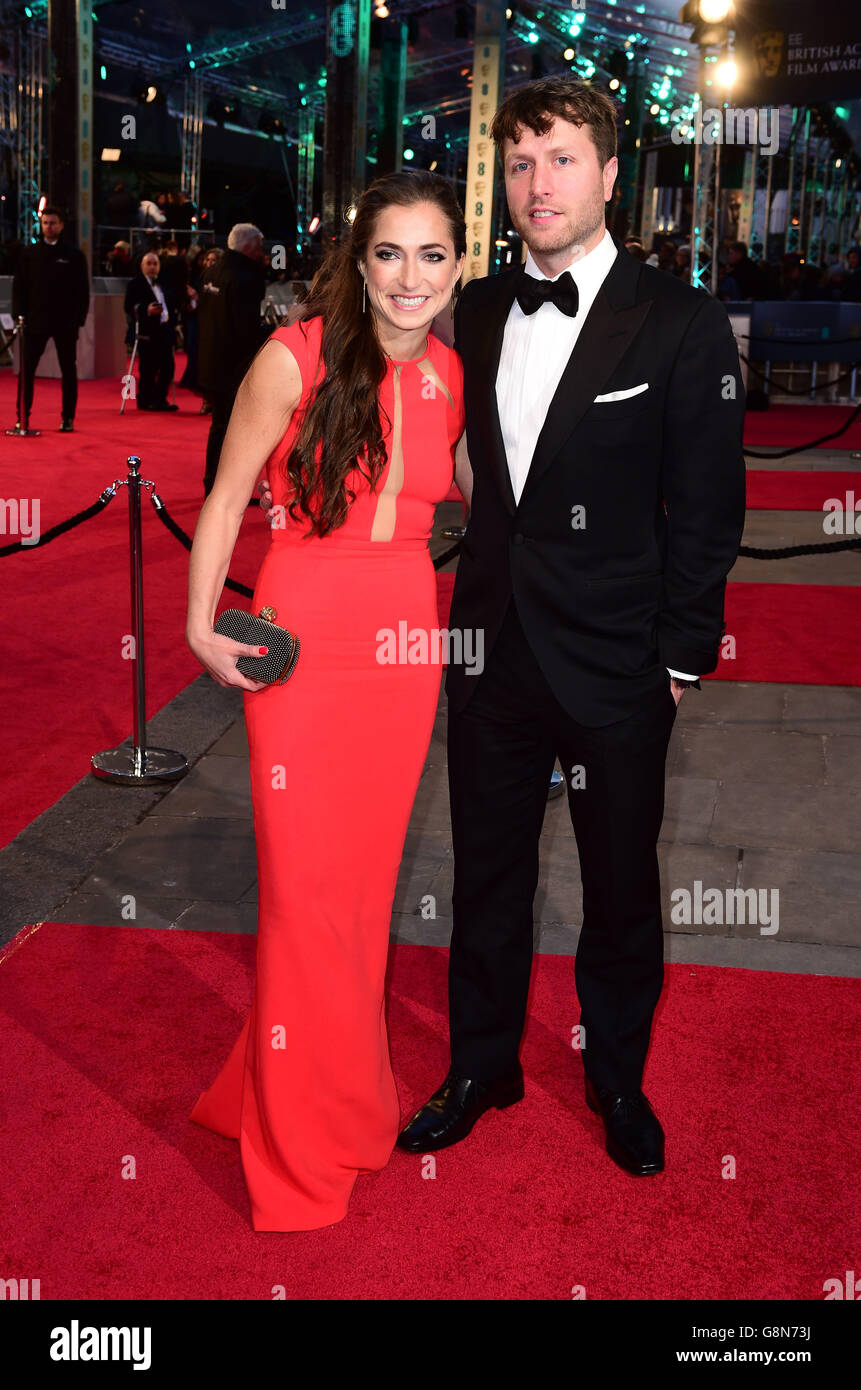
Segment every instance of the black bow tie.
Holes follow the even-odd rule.
[[[523,270],[517,284],[515,296],[523,313],[529,315],[537,311],[543,303],[552,302],[563,313],[572,317],[577,315],[579,304],[579,295],[577,286],[570,272],[566,271],[556,280],[537,279]]]

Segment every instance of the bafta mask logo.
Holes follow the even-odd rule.
[[[782,31],[771,30],[758,32],[753,38],[753,47],[757,66],[758,76],[763,77],[776,77],[780,73],[784,47],[784,35]]]

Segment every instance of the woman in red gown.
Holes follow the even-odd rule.
[[[383,996],[390,917],[405,835],[437,708],[441,674],[439,658],[410,663],[390,637],[404,631],[432,634],[438,629],[435,576],[428,548],[435,507],[451,486],[456,459],[459,485],[469,493],[469,470],[463,447],[462,367],[456,354],[429,331],[434,317],[449,304],[465,258],[465,226],[451,186],[437,175],[411,172],[379,178],[360,199],[348,247],[335,248],[313,284],[300,321],[276,330],[252,363],[237,397],[212,490],[201,512],[190,563],[188,643],[216,681],[243,687],[257,853],[259,899],[256,985],[250,1014],[223,1067],[193,1108],[192,1120],[238,1140],[255,1231],[318,1229],[344,1218],[356,1176],[386,1166],[399,1129],[399,1108],[388,1048]],[[236,657],[259,650],[212,633],[213,618],[241,519],[265,464],[275,510],[271,542],[257,579],[251,609],[267,608],[301,640],[299,662],[285,685],[261,685],[236,671]]]

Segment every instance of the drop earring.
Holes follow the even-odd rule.
[[[366,311],[366,281],[363,276],[363,292],[362,309],[363,315]]]

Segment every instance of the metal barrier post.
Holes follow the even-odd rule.
[[[17,319],[13,337],[18,339],[19,353],[19,367],[17,389],[17,417],[15,427],[6,429],[5,435],[15,437],[39,436],[41,431],[29,429],[29,412],[26,408],[25,369],[25,319],[20,315]]]
[[[133,745],[126,744],[92,755],[92,774],[105,780],[125,785],[148,785],[177,780],[187,772],[188,764],[185,756],[173,750],[146,746],[144,629],[141,510],[141,485],[148,486],[140,477],[140,457],[128,457],[129,520],[132,651],[131,655],[133,694]]]

